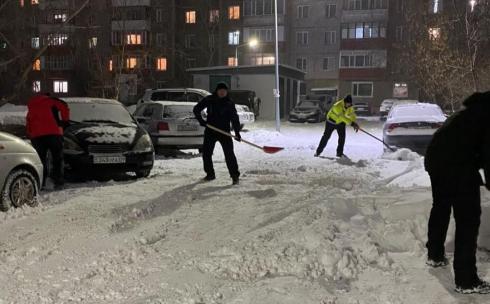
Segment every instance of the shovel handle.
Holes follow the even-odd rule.
[[[233,138],[237,140],[238,140],[238,137],[235,136],[230,133],[224,131],[211,125],[207,124],[206,126],[210,129],[211,129],[226,136]],[[263,147],[243,139],[241,139],[241,143],[242,142],[249,145],[259,149],[263,150]]]
[[[382,140],[379,138],[368,132],[361,128],[359,128],[360,131],[375,139],[380,142],[384,144],[383,145],[387,147],[390,151],[395,152],[396,150],[391,147]]]

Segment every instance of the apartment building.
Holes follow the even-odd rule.
[[[339,81],[339,61],[340,39],[340,23],[342,12],[342,1],[338,0],[295,0],[289,2],[289,16],[290,28],[289,54],[288,63],[297,68],[306,72],[305,86],[307,90],[303,89],[308,94],[326,96],[334,98],[338,97]]]
[[[388,56],[391,46],[387,30],[389,18],[388,0],[373,0],[369,1],[359,0],[344,0],[343,3],[341,19],[339,80],[340,86],[339,90],[340,96],[351,94],[356,102],[365,102],[369,104],[372,112],[377,109],[383,99],[391,98],[393,90],[388,69]]]

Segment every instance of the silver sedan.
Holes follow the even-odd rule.
[[[7,211],[12,207],[20,207],[24,205],[35,206],[37,203],[37,198],[43,177],[43,165],[38,155],[32,146],[23,140],[7,133],[0,132],[0,211]]]

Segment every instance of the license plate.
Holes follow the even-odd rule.
[[[178,131],[196,131],[198,130],[198,126],[196,125],[178,125],[177,128]]]
[[[93,163],[96,164],[121,164],[126,163],[126,157],[122,156],[103,156],[95,155],[93,158]]]

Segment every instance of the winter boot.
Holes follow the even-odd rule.
[[[232,177],[232,184],[234,185],[238,185],[239,183],[239,177]]]
[[[457,293],[464,294],[490,294],[490,284],[487,282],[481,280],[477,280],[479,281],[473,286],[467,287],[456,286],[455,290]]]
[[[426,262],[426,265],[433,268],[438,268],[447,266],[449,263],[448,259],[445,256],[442,260],[438,260],[432,259],[429,258]]]
[[[216,177],[217,176],[208,174],[207,176],[203,178],[203,180],[208,182],[212,181],[216,179]]]

